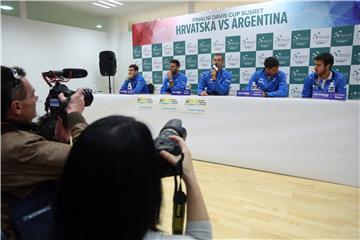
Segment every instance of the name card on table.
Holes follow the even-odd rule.
[[[237,92],[237,96],[246,97],[264,97],[262,96],[263,92],[260,90],[251,91],[243,90],[238,90]]]
[[[120,90],[120,94],[126,94],[130,95],[134,94],[134,91],[131,89],[127,89],[129,90]]]
[[[330,93],[317,91],[313,91],[312,98],[316,99],[320,99],[335,100],[342,100],[342,101],[346,100],[346,94],[342,93]]]
[[[191,90],[190,89],[186,89],[184,90],[172,91],[171,95],[190,95],[191,94]]]

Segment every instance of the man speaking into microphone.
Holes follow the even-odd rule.
[[[223,56],[220,54],[215,54],[212,63],[213,65],[211,70],[203,73],[200,78],[198,84],[198,93],[200,96],[217,95],[228,95],[230,87],[232,77],[231,73],[227,71],[223,68],[224,62]]]

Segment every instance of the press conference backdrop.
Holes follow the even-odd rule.
[[[223,53],[226,69],[231,72],[233,77],[231,87],[230,94],[235,96],[236,90],[244,88],[255,71],[262,68],[265,57],[273,56],[277,57],[281,65],[281,70],[286,73],[289,86],[289,97],[301,97],[303,80],[313,69],[313,59],[318,53],[329,52],[333,54],[335,61],[333,69],[344,74],[347,80],[348,99],[360,99],[360,2],[327,2],[272,2],[242,6],[156,20],[132,25],[133,51],[134,63],[139,66],[139,70],[146,80],[155,84],[158,93],[164,77],[169,68],[170,59],[178,59],[181,64],[180,70],[186,75],[194,93],[196,92],[198,79],[202,72],[210,70],[213,53]]]

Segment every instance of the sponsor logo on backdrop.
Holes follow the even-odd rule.
[[[220,52],[224,51],[225,46],[225,42],[219,40],[215,40],[213,43],[213,48],[215,52]]]
[[[171,43],[167,43],[163,45],[163,51],[164,55],[173,55],[173,44]]]
[[[210,67],[211,63],[211,55],[207,55],[209,56],[203,56],[199,57],[199,66],[204,68],[206,67]]]
[[[162,56],[162,44],[156,44],[152,45],[152,57],[158,57]]]
[[[162,68],[162,60],[155,58],[153,58],[153,61],[152,65],[153,63],[153,68],[154,70],[158,69],[161,70]]]
[[[143,71],[151,71],[152,69],[152,59],[150,58],[146,58],[148,59],[143,59]]]
[[[353,71],[351,75],[352,79],[355,84],[360,84],[360,67],[359,67]]]
[[[272,39],[265,39],[265,37],[260,37],[258,42],[261,48],[267,48],[271,45],[272,41]]]
[[[250,79],[252,76],[253,72],[250,72],[250,70],[247,70],[247,69],[243,71],[242,70],[240,78],[242,81],[243,82],[248,83]]]
[[[198,42],[198,53],[211,53],[211,39],[199,39]]]
[[[152,73],[150,72],[143,72],[142,75],[144,77],[145,81],[150,83],[151,81],[152,83]]]
[[[352,45],[353,41],[353,37],[354,31],[353,26],[348,26],[344,27],[339,27],[333,28],[332,41],[332,46],[339,46],[348,45]]]
[[[281,34],[275,37],[275,43],[278,47],[282,47],[282,48],[290,46],[291,40],[291,38],[283,35]]]
[[[255,67],[256,57],[256,56],[255,52],[250,52],[252,53],[241,53],[241,62],[240,62],[242,67]]]
[[[182,42],[174,42],[174,55],[185,55],[185,41],[180,41]]]
[[[151,50],[150,46],[143,46],[143,57],[150,57],[151,55]]]
[[[259,64],[260,65],[264,65],[264,62],[267,57],[265,53],[262,53],[257,56],[257,61]]]
[[[274,57],[278,59],[280,66],[289,66],[290,64],[290,50],[275,50],[274,53]]]
[[[181,69],[184,68],[185,64],[185,58],[183,57],[179,57],[174,59],[177,59],[180,63],[180,67]]]
[[[300,98],[302,95],[302,90],[301,88],[297,86],[293,86],[290,90],[290,95],[291,97]]]
[[[354,45],[360,45],[360,27],[356,27],[358,28],[354,31]]]
[[[302,30],[298,31],[293,31],[292,34],[292,47],[290,48],[308,48],[310,45],[310,30]]]
[[[197,55],[187,55],[186,58],[186,69],[196,69],[197,67],[197,62],[198,58]]]
[[[353,50],[352,63],[353,64],[360,64],[360,46],[354,46],[352,52]]]
[[[332,52],[332,53],[334,56],[334,60],[336,63],[337,64],[343,64],[347,62],[349,62],[349,61],[351,57],[351,55],[349,51],[347,51],[340,49],[338,49]]]
[[[190,42],[186,44],[186,49],[188,53],[192,54],[196,54],[197,52],[197,45],[193,43]]]
[[[298,51],[294,53],[293,52],[292,58],[293,62],[300,65],[302,64],[306,64],[308,60],[308,55],[304,53],[302,53]]]
[[[195,73],[196,69],[195,71],[187,71],[187,75],[186,73],[188,79],[188,83],[197,83],[198,81],[198,75],[196,71]]]
[[[304,80],[304,78],[308,76],[308,68],[306,67],[291,67],[290,70],[290,83],[295,84],[302,84]]]
[[[227,55],[226,63],[228,69],[229,66],[230,67],[239,67],[240,63],[239,65],[240,61],[240,57],[232,54],[231,54]]]
[[[312,36],[312,41],[317,45],[325,45],[330,41],[331,37],[332,36],[328,33],[323,33],[319,31],[315,32]]]
[[[233,52],[240,51],[240,36],[235,36],[231,37],[226,37],[226,52]]]
[[[153,84],[162,84],[163,82],[163,75],[162,73],[164,72],[160,71],[154,71],[156,72],[152,72],[152,78]]]
[[[133,57],[136,58],[141,58],[142,56],[142,51],[141,46],[137,46],[133,48]]]
[[[256,41],[254,40],[252,40],[247,37],[246,37],[242,39],[242,47],[246,49],[247,50],[254,49],[256,45]]]

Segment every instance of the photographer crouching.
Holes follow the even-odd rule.
[[[50,239],[52,224],[51,205],[47,205],[54,193],[51,181],[56,180],[61,174],[66,159],[71,149],[69,142],[70,136],[74,142],[87,125],[82,115],[85,106],[83,90],[78,90],[70,97],[66,98],[62,92],[58,96],[60,102],[65,103],[66,118],[57,117],[54,135],[51,141],[37,134],[38,126],[32,120],[36,115],[36,103],[38,98],[35,94],[35,90],[27,78],[24,70],[18,67],[8,68],[1,65],[1,188],[2,192],[1,211],[1,229],[5,234],[7,240],[16,239]],[[33,231],[36,235],[31,235]]]

